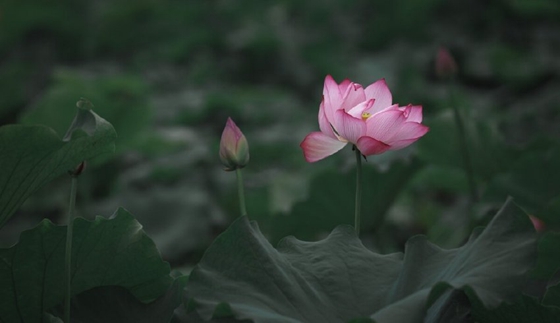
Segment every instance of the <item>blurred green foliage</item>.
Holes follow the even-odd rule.
[[[47,124],[62,134],[70,122],[77,100],[82,96],[93,102],[95,111],[114,125],[118,135],[116,157],[93,163],[81,179],[77,210],[89,210],[85,216],[111,213],[119,204],[131,209],[174,266],[189,266],[196,262],[209,242],[238,214],[233,174],[222,172],[217,155],[219,138],[227,117],[233,118],[249,140],[251,163],[244,169],[250,216],[267,221],[282,234],[262,229],[269,235],[295,234],[310,239],[333,226],[336,216],[351,219],[351,215],[330,213],[317,228],[310,219],[320,220],[320,215],[298,211],[304,205],[334,200],[338,184],[348,187],[342,196],[351,196],[351,173],[347,184],[323,177],[352,168],[352,154],[346,150],[316,164],[306,165],[298,145],[307,133],[317,130],[317,114],[324,75],[331,74],[339,81],[346,77],[366,85],[384,76],[389,84],[395,102],[422,104],[429,133],[405,152],[371,157],[366,167],[374,181],[389,174],[411,156],[424,163],[399,190],[383,192],[391,197],[372,206],[375,217],[363,233],[369,246],[392,251],[414,233],[425,233],[440,245],[456,246],[466,239],[471,228],[490,219],[476,214],[490,214],[511,194],[521,206],[542,217],[549,226],[557,226],[560,196],[551,181],[560,157],[550,151],[560,140],[560,63],[560,6],[556,0],[448,1],[439,0],[371,1],[364,0],[198,1],[156,0],[124,1],[5,1],[0,6],[0,123]],[[41,219],[46,213],[56,221],[64,211],[66,201],[53,195],[69,188],[64,178],[32,196],[20,211],[22,219]],[[450,107],[456,106],[463,116],[480,199],[472,206],[467,200],[469,190]],[[460,69],[453,85],[438,80],[432,70],[437,46],[449,47]],[[275,226],[271,219],[290,213],[294,221]],[[19,232],[30,224],[13,222],[10,232]],[[0,231],[0,244],[12,244],[14,237],[3,239]],[[375,193],[384,189],[381,181],[373,185]],[[325,189],[324,197],[315,192]]]
[[[60,134],[64,133],[76,108],[74,96],[78,93],[95,104],[93,109],[116,128],[119,134],[117,147],[118,151],[135,148],[142,131],[146,130],[151,118],[151,112],[148,103],[148,87],[140,78],[126,75],[97,76],[93,75],[81,75],[71,71],[60,71],[55,75],[53,84],[37,103],[33,109],[21,116],[21,123],[26,124],[42,124],[50,127]]]

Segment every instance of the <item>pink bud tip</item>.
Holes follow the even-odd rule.
[[[249,150],[248,143],[244,135],[231,118],[228,118],[221,137],[219,154],[221,162],[225,167],[225,171],[232,171],[236,169],[245,167],[249,160]]]
[[[545,223],[540,219],[532,215],[529,215],[529,217],[534,227],[537,232],[541,232],[545,231],[546,227]]]

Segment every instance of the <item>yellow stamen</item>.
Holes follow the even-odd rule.
[[[363,112],[361,116],[364,121],[368,119],[371,115],[371,113],[367,112]]]

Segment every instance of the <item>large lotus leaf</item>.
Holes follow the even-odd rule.
[[[560,283],[555,284],[548,287],[543,299],[543,304],[558,307],[560,310]]]
[[[256,223],[250,223],[245,216],[235,221],[228,230],[218,237],[191,274],[187,287],[190,308],[195,308],[204,319],[210,319],[225,306],[229,307],[233,316],[239,319],[251,319],[257,322],[343,322],[365,316],[376,322],[422,322],[428,305],[448,296],[440,286],[445,283],[454,288],[471,288],[485,306],[493,307],[510,298],[518,292],[527,271],[532,267],[536,249],[536,236],[527,215],[509,200],[486,228],[475,232],[463,247],[445,250],[430,243],[422,236],[413,237],[407,242],[404,254],[380,255],[367,250],[361,243],[350,226],[338,226],[326,239],[316,242],[305,242],[289,237],[280,242],[277,249],[273,248],[260,232]]]
[[[310,186],[308,198],[304,201],[296,203],[287,215],[279,214],[269,219],[265,224],[265,232],[271,235],[271,240],[276,242],[290,234],[300,239],[309,240],[324,236],[338,225],[343,224],[353,224],[354,220],[353,214],[346,211],[354,209],[355,186],[356,186],[354,173],[348,174],[332,171],[326,171],[313,179]],[[389,169],[385,171],[376,170],[373,166],[364,165],[362,175],[363,186],[362,199],[362,228],[365,230],[379,227],[383,220],[384,215],[401,192],[403,188],[422,166],[422,163],[417,160],[413,160],[408,163],[403,162],[393,163]]]
[[[72,296],[95,287],[113,285],[125,287],[137,298],[145,302],[154,300],[165,292],[173,280],[169,275],[170,271],[169,264],[162,260],[152,240],[143,232],[139,223],[125,210],[119,209],[110,220],[99,216],[93,221],[77,218],[74,222],[74,229],[72,255]],[[62,302],[64,295],[64,262],[66,226],[57,226],[44,219],[38,226],[21,234],[19,243],[10,248],[0,250],[0,322],[40,322],[43,312]]]
[[[112,322],[125,323],[166,323],[170,321],[175,309],[181,304],[184,284],[182,277],[175,280],[169,289],[157,299],[149,303],[144,303],[140,301],[126,288],[119,286],[102,286],[91,289],[77,295],[72,298],[71,309],[71,321],[75,323],[83,322],[92,323],[108,323]],[[62,318],[63,312],[63,306],[61,305],[56,308],[57,315]]]
[[[8,125],[0,127],[0,187],[0,229],[27,197],[46,183],[74,168],[81,162],[96,156],[114,151],[116,134],[112,125],[100,117],[91,110],[84,108],[79,108],[77,113],[63,140],[50,128],[43,126]]]

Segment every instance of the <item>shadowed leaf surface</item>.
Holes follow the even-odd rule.
[[[83,322],[92,323],[165,323],[170,321],[174,311],[181,303],[184,284],[180,278],[175,280],[169,289],[162,296],[150,303],[144,303],[138,300],[130,291],[123,287],[119,286],[103,286],[94,288],[77,295],[72,298],[71,321],[77,323]],[[62,317],[63,311],[63,307],[59,305],[56,309],[60,317]]]
[[[173,280],[169,275],[170,265],[162,260],[152,240],[143,232],[140,224],[125,209],[119,209],[110,220],[99,216],[93,222],[78,218],[74,222],[74,229],[72,253],[72,296],[95,287],[113,285],[124,287],[140,300],[146,302],[156,299],[166,291]],[[66,226],[57,226],[47,220],[43,220],[38,226],[21,234],[19,243],[10,248],[0,250],[0,298],[2,305],[0,309],[0,322],[39,322],[43,312],[62,302],[64,297],[64,262]]]
[[[547,306],[544,302],[540,303],[538,299],[523,294],[515,303],[509,304],[503,304],[497,308],[489,310],[485,308],[479,303],[475,302],[473,306],[473,316],[476,322],[509,323],[526,323],[530,322],[547,323],[558,323],[560,316],[560,308],[555,306]]]
[[[549,280],[560,268],[560,248],[557,247],[560,245],[560,234],[555,232],[548,232],[538,240],[538,258],[536,266],[531,272],[531,276],[532,278]]]

